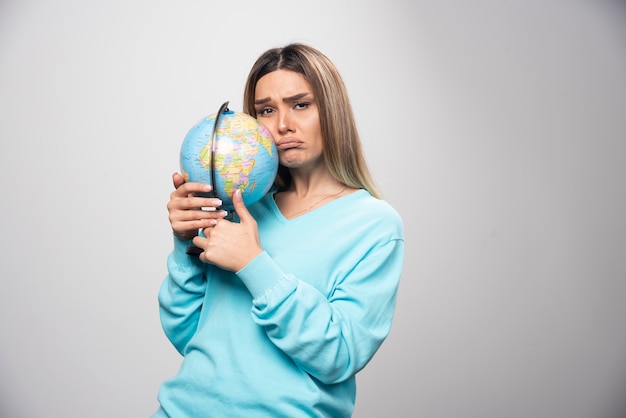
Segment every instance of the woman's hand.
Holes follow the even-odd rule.
[[[241,190],[236,190],[233,194],[233,206],[241,222],[233,222],[223,219],[217,220],[215,226],[202,229],[205,237],[197,236],[193,239],[193,244],[205,251],[199,256],[200,260],[217,265],[221,268],[237,272],[243,268],[254,258],[263,251],[261,245],[256,221],[248,211],[243,201]]]
[[[186,182],[181,174],[175,172],[172,177],[175,190],[171,194],[167,207],[169,214],[169,220],[174,234],[181,239],[189,240],[198,235],[198,230],[211,227],[215,225],[217,220],[227,215],[226,211],[209,209],[220,207],[222,203],[220,199],[216,198],[208,198],[198,196],[212,190],[210,185],[201,183]]]

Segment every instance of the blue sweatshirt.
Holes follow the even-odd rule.
[[[351,417],[356,395],[355,375],[368,363],[389,333],[396,303],[396,297],[403,261],[404,246],[402,221],[396,211],[385,201],[374,198],[365,190],[359,190],[288,221],[278,209],[271,193],[248,208],[257,221],[263,252],[237,273],[223,270],[187,255],[184,250],[191,242],[174,239],[174,248],[167,260],[168,273],[159,292],[161,322],[166,335],[184,357],[178,374],[163,383],[158,396],[160,407],[153,417],[250,417],[254,418]]]

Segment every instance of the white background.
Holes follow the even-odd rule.
[[[175,373],[181,361],[159,327],[157,296],[171,242],[166,206],[181,142],[189,127],[229,99],[233,110],[240,109],[245,77],[256,56],[269,48],[300,40],[321,49],[338,65],[349,89],[371,167],[387,199],[404,216],[406,235],[406,261],[395,322],[390,337],[360,376],[355,417],[502,418],[619,418],[626,412],[626,9],[624,2],[604,0],[484,1],[240,1],[4,0],[0,2],[0,170],[1,179],[0,348],[0,416],[10,418],[55,417],[147,417],[157,408],[156,395],[161,382]]]

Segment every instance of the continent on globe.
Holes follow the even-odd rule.
[[[206,183],[211,184],[217,197],[223,201],[222,209],[233,210],[232,197],[234,190],[241,189],[245,205],[250,205],[262,198],[272,187],[278,168],[278,156],[274,141],[268,130],[255,118],[245,113],[228,110],[226,102],[218,112],[202,119],[190,129],[183,141],[180,153],[180,162],[181,172],[186,181]]]

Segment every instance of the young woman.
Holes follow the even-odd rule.
[[[158,396],[160,407],[153,417],[351,417],[356,397],[355,375],[369,362],[390,331],[403,261],[403,224],[397,212],[380,197],[366,166],[346,89],[333,63],[319,51],[300,43],[263,52],[251,69],[244,92],[244,109],[269,129],[277,145],[280,164],[274,189],[261,200],[246,209],[239,191],[233,197],[239,222],[227,221],[222,211],[204,211],[199,208],[220,205],[219,200],[194,196],[211,188],[201,183],[185,183],[180,174],[173,174],[174,189],[168,205],[169,218],[174,234],[174,248],[168,259],[168,273],[159,292],[161,320],[165,333],[184,358],[178,375],[163,383]],[[197,257],[188,255],[185,250],[192,243],[204,251]]]

